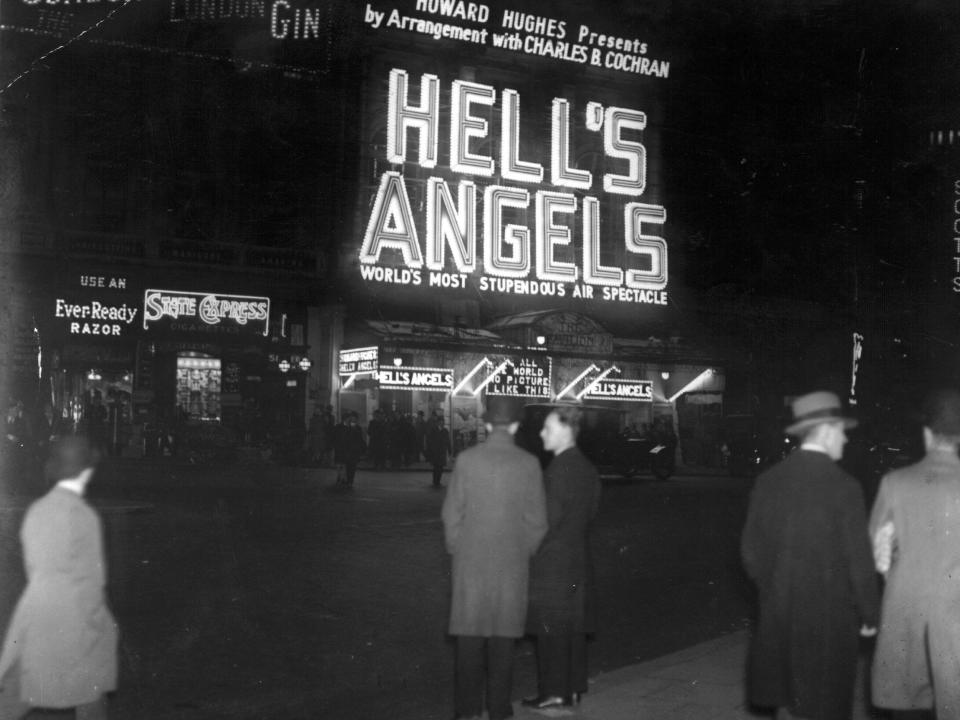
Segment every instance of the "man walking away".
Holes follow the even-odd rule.
[[[6,634],[0,659],[0,718],[15,720],[26,716],[33,707],[75,709],[77,720],[107,720],[107,693],[116,690],[118,629],[105,597],[106,577],[100,518],[83,497],[99,459],[99,448],[90,438],[70,435],[53,442],[45,474],[57,485],[29,507],[20,532],[28,583],[16,606]]]
[[[845,429],[855,427],[856,421],[842,415],[839,399],[834,393],[820,391],[799,397],[792,403],[793,422],[785,431],[802,439],[800,448],[759,476],[752,492],[741,542],[743,564],[759,590],[759,621],[752,644],[748,670],[749,698],[756,706],[777,708],[777,719],[850,720],[860,635],[875,635],[878,606],[877,582],[869,543],[862,490],[856,480],[836,465],[847,439]]]
[[[456,460],[442,509],[446,546],[452,557],[452,598],[449,631],[456,639],[455,715],[457,719],[480,718],[484,710],[484,693],[489,720],[502,720],[513,715],[511,697],[515,642],[523,635],[527,610],[529,561],[547,530],[545,499],[540,464],[535,456],[515,446],[514,437],[519,424],[515,411],[507,398],[491,398],[484,417],[489,437],[483,444],[464,450]]]

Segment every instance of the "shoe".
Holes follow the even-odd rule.
[[[571,707],[574,703],[573,697],[554,696],[540,696],[525,698],[520,702],[522,706],[534,709],[544,709],[564,707]]]

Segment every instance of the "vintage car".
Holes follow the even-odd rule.
[[[577,444],[587,457],[603,472],[615,472],[626,478],[647,474],[660,479],[667,479],[674,474],[677,439],[671,430],[650,433],[644,436],[624,431],[623,412],[615,409],[583,404],[584,417]],[[540,457],[544,467],[553,455],[544,451],[539,433],[546,417],[554,408],[562,404],[538,403],[526,405],[520,429],[517,434],[517,443]]]

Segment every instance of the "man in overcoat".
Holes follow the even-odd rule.
[[[6,632],[0,662],[0,717],[21,718],[34,707],[55,708],[76,708],[76,717],[85,720],[103,720],[107,717],[106,694],[116,689],[118,629],[105,597],[106,573],[100,520],[83,496],[98,460],[98,451],[91,441],[79,436],[66,436],[53,443],[46,473],[57,485],[28,509],[20,532],[28,584],[19,599]]]
[[[937,720],[960,719],[960,532],[957,525],[960,518],[960,393],[953,389],[936,391],[927,399],[923,411],[925,456],[919,463],[893,471],[884,477],[869,521],[878,569],[887,578],[873,668],[872,697],[876,706],[897,711],[936,708]]]
[[[437,416],[426,432],[424,447],[424,453],[432,468],[432,485],[435,489],[440,487],[443,473],[451,448],[449,430],[445,427],[443,416]]]
[[[353,487],[357,469],[360,459],[364,454],[367,448],[362,431],[357,422],[357,416],[355,412],[351,412],[346,415],[343,423],[338,429],[336,437],[335,458],[338,465],[337,485],[348,487]]]
[[[875,635],[878,609],[878,588],[868,536],[863,494],[858,482],[835,464],[842,456],[847,430],[857,423],[844,415],[837,395],[821,391],[798,397],[792,404],[794,422],[785,431],[802,439],[801,447],[759,477],[752,492],[741,542],[743,564],[759,590],[759,619],[751,647],[748,671],[748,697],[757,706],[777,708],[777,718],[807,718],[813,720],[850,720],[860,635]]]
[[[581,410],[576,407],[559,407],[548,413],[540,434],[546,451],[555,453],[545,472],[544,481],[547,503],[548,531],[531,563],[530,604],[528,615],[528,631],[537,636],[538,680],[538,696],[524,699],[524,706],[543,709],[573,705],[587,689],[586,635],[595,630],[595,607],[592,566],[589,558],[588,529],[598,509],[601,489],[599,474],[593,464],[583,455],[576,443],[581,421]]]
[[[515,410],[506,398],[490,398],[484,418],[489,436],[483,444],[465,450],[457,457],[442,509],[446,546],[452,557],[452,598],[449,631],[456,639],[455,717],[460,718],[480,718],[484,708],[484,670],[486,666],[486,707],[489,720],[502,720],[513,715],[511,696],[515,640],[523,635],[527,610],[529,563],[547,529],[544,491],[539,460],[513,443],[518,424]]]

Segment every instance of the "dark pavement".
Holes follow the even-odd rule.
[[[204,720],[222,718],[344,718],[449,719],[452,714],[452,646],[445,633],[449,588],[449,561],[444,551],[439,513],[443,492],[431,489],[429,472],[360,472],[353,491],[335,490],[332,470],[246,464],[215,467],[113,460],[103,467],[91,488],[91,499],[104,518],[110,567],[110,597],[122,629],[121,688],[112,700],[116,718]],[[706,474],[684,474],[669,481],[605,479],[604,497],[593,540],[600,603],[600,631],[591,646],[591,677],[598,687],[615,672],[744,630],[753,600],[738,563],[737,542],[750,481]],[[0,560],[5,580],[0,595],[0,617],[7,618],[23,582],[17,532],[28,497],[7,495],[0,509]],[[520,642],[515,686],[518,697],[535,689],[535,669],[531,643]],[[601,693],[591,694],[580,710],[595,706]],[[61,717],[53,713],[34,713],[32,719]]]

